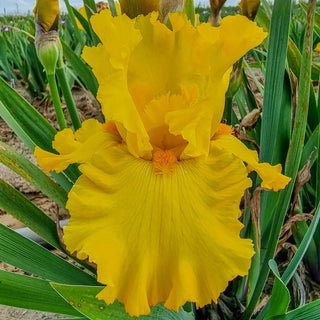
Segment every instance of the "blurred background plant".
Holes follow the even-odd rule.
[[[193,313],[193,306],[189,303],[178,315],[167,311],[161,307],[155,309],[150,317],[158,319],[307,319],[318,319],[320,312],[319,292],[320,272],[320,229],[317,225],[320,217],[319,201],[320,197],[320,161],[318,155],[320,140],[320,96],[319,92],[320,56],[314,49],[320,41],[320,4],[312,0],[307,3],[294,3],[290,0],[275,0],[273,6],[267,0],[262,0],[255,17],[249,16],[270,33],[268,40],[235,64],[226,98],[225,121],[235,127],[236,135],[250,147],[259,150],[260,160],[274,164],[281,163],[285,173],[293,179],[289,187],[278,193],[267,192],[258,187],[260,180],[251,173],[254,184],[245,194],[242,205],[243,214],[241,218],[245,226],[242,235],[253,239],[256,251],[248,277],[235,279],[221,296],[218,305],[210,305]],[[93,298],[99,289],[91,267],[79,261],[87,273],[53,255],[46,249],[38,246],[1,225],[0,242],[0,259],[46,280],[20,276],[0,271],[0,303],[15,306],[59,313],[83,319],[111,319],[112,314],[122,319],[128,319],[119,303],[109,307]],[[48,82],[34,47],[35,24],[32,17],[15,17],[5,16],[0,18],[0,76],[0,115],[33,152],[35,144],[50,151],[56,130],[8,85],[14,83],[28,92],[33,98],[49,99]],[[83,9],[78,11],[65,0],[68,13],[59,20],[59,37],[62,45],[67,84],[71,90],[75,85],[82,87],[93,99],[96,95],[98,84],[90,68],[80,56],[85,45],[96,45],[99,41],[90,24],[90,16],[99,10],[100,6],[92,0],[85,0]],[[62,173],[53,175],[55,181],[47,177],[35,166],[7,146],[0,144],[0,161],[14,170],[50,197],[60,206],[64,208],[68,192],[79,174],[77,167],[71,167]],[[67,254],[61,246],[54,222],[5,182],[0,181],[0,206],[20,220],[49,244]],[[221,17],[232,14],[244,13],[243,5],[249,5],[250,1],[242,0],[242,7],[224,7],[220,0]],[[208,0],[208,7],[196,7],[201,22],[208,21],[212,13]],[[53,285],[55,292],[48,282],[64,283]],[[114,9],[112,0],[108,4]],[[72,285],[94,285],[76,287]],[[20,290],[23,283],[24,293]]]

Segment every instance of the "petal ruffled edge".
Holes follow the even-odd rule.
[[[140,116],[129,93],[127,82],[127,77],[128,65],[132,52],[135,48],[142,38],[141,33],[135,26],[135,21],[124,15],[113,17],[104,10],[100,13],[92,16],[91,21],[94,30],[102,42],[96,47],[85,47],[82,54],[82,58],[90,65],[99,83],[97,98],[101,104],[103,113],[106,119],[115,123],[120,134],[127,144],[130,151],[134,156],[147,158],[151,159],[152,146],[149,142],[149,138],[141,120]],[[154,15],[152,14],[142,19],[153,19]]]
[[[238,219],[240,214],[239,203],[245,189],[252,185],[243,162],[230,153],[211,145],[209,157],[202,157],[179,162],[174,172],[164,175],[156,175],[151,161],[134,158],[124,145],[101,149],[87,162],[79,167],[82,174],[71,191],[67,205],[71,218],[65,230],[64,240],[70,252],[77,252],[77,256],[82,259],[88,258],[97,264],[98,282],[108,285],[96,296],[109,304],[117,300],[124,304],[127,311],[132,317],[150,313],[149,307],[164,302],[165,307],[176,311],[188,301],[195,302],[200,307],[217,300],[230,281],[237,276],[245,276],[248,272],[254,252],[251,239],[240,239],[240,231],[243,226]]]
[[[262,180],[261,187],[269,189],[274,191],[278,191],[285,188],[291,180],[291,178],[281,174],[282,168],[280,164],[273,166],[268,163],[259,163],[258,155],[256,151],[248,149],[242,142],[235,137],[230,134],[218,134],[220,135],[215,135],[212,142],[216,147],[227,150],[243,161],[248,164],[247,168],[249,172],[256,171]]]
[[[94,119],[90,119],[83,122],[82,127],[74,133],[70,128],[65,129],[57,133],[52,144],[53,148],[60,154],[55,154],[44,150],[37,146],[35,147],[34,156],[36,157],[38,165],[43,168],[46,173],[48,173],[53,170],[58,173],[66,169],[71,163],[83,163],[90,159],[97,150],[103,146],[110,146],[119,143],[121,139],[112,129],[108,123],[103,124]]]

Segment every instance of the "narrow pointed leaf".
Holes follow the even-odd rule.
[[[67,193],[58,185],[46,175],[36,166],[30,161],[26,158],[7,145],[0,141],[0,162],[1,162],[25,179],[34,186],[45,194],[51,199],[57,203],[60,207],[64,208],[67,200]]]
[[[280,316],[276,316],[268,319],[269,320],[317,320],[319,319],[320,309],[320,301],[319,299],[315,301],[314,301],[294,310],[289,312],[285,315]]]
[[[276,262],[274,260],[270,260],[269,262],[269,266],[272,271],[273,272],[275,277],[271,296],[270,301],[269,310],[266,316],[266,320],[267,319],[274,316],[281,315],[285,314],[289,305],[290,299],[290,295],[288,290],[286,286],[282,280],[281,279],[277,266]]]
[[[184,12],[185,12],[188,18],[193,26],[196,26],[196,17],[195,12],[194,1],[192,0],[185,0],[184,8]]]
[[[41,114],[36,110],[23,98],[18,94],[7,84],[0,78],[0,101],[2,104],[0,110],[0,114],[9,125],[15,129],[19,130],[18,135],[22,134],[29,137],[26,142],[22,139],[29,149],[33,150],[36,145],[46,149],[52,149],[51,144],[54,137],[57,132]],[[6,121],[11,119],[12,121]],[[12,125],[9,124],[12,122]]]
[[[84,44],[84,40],[81,35],[81,33],[77,25],[76,19],[74,13],[74,9],[70,4],[68,0],[64,0],[68,13],[68,17],[70,20],[72,24],[75,37],[78,43],[83,44]]]
[[[52,287],[68,302],[81,313],[92,320],[131,320],[138,319],[135,317],[131,317],[125,312],[124,307],[120,302],[116,302],[111,305],[107,305],[101,300],[96,299],[95,297],[104,287],[74,286],[51,283]],[[140,316],[138,320],[194,320],[194,316],[192,312],[188,313],[181,308],[179,313],[166,309],[161,305],[151,308],[151,313],[147,316]]]
[[[114,1],[115,0],[108,0],[108,3],[113,17],[117,16],[117,12],[116,7]]]
[[[94,277],[85,272],[44,248],[32,241],[23,237],[19,234],[1,224],[0,225],[0,260],[23,270],[51,281],[59,282],[69,284],[88,284],[92,285],[97,283]]]
[[[98,83],[90,67],[86,64],[82,58],[78,56],[75,52],[71,50],[69,46],[67,45],[62,41],[63,48],[65,57],[70,64],[75,71],[76,69],[76,73],[85,86],[86,86],[93,95],[96,96],[98,88]]]
[[[275,2],[271,21],[268,48],[267,62],[265,80],[265,91],[263,107],[262,128],[261,132],[260,155],[261,161],[273,163],[273,153],[269,150],[273,150],[277,142],[279,134],[279,124],[282,105],[283,83],[284,79],[287,50],[291,12],[291,0],[281,0]]]
[[[57,248],[61,248],[57,234],[55,222],[51,219],[30,201],[15,189],[2,180],[0,178],[0,207],[10,214],[23,223],[47,242],[53,246]]]
[[[72,316],[82,316],[78,312],[67,303],[55,292],[47,281],[0,270],[0,304],[21,308],[61,314]]]

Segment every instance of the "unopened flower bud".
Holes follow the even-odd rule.
[[[58,30],[59,12],[60,14],[59,5],[59,0],[37,0],[36,5],[33,11],[36,25],[36,29],[38,33],[40,30],[43,32],[48,32],[54,30]]]
[[[58,61],[62,62],[62,47],[59,38],[58,33],[58,29],[59,13],[60,13],[58,0],[37,0],[36,5],[33,11],[34,13],[36,29],[35,42],[36,51],[39,59],[44,67],[48,75],[55,73],[56,66]]]
[[[57,31],[49,31],[49,32],[36,35],[36,50],[38,57],[45,69],[48,75],[55,73],[56,66],[59,59],[61,59],[62,50]]]
[[[149,13],[153,11],[159,11],[159,0],[120,0],[121,12],[127,15],[128,17],[133,18],[141,14],[146,15]]]
[[[251,20],[253,21],[255,18],[260,5],[260,0],[241,0],[239,4],[239,5],[242,15],[246,16]]]
[[[214,26],[219,26],[220,24],[221,14],[221,10],[226,0],[210,0],[210,4],[212,13],[210,17],[209,18],[209,22]]]

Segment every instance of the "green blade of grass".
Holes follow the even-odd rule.
[[[298,267],[307,250],[319,223],[320,215],[320,204],[319,202],[312,221],[302,241],[299,246],[297,251],[293,258],[290,262],[288,266],[282,276],[282,279],[285,284],[288,284],[294,273]]]
[[[290,131],[291,121],[287,122],[281,121],[281,126],[279,126],[281,116],[284,112],[283,108],[288,104],[283,101],[289,96],[284,93],[285,69],[289,32],[289,28],[291,15],[291,0],[281,0],[275,2],[271,20],[268,46],[268,50],[265,79],[264,99],[263,106],[263,113],[261,125],[260,142],[260,161],[275,164],[283,157],[283,151],[278,148],[278,141],[287,140],[287,132]],[[261,229],[263,234],[267,228],[271,218],[272,210],[278,199],[279,195],[268,192],[262,192],[261,199]],[[271,203],[274,204],[274,206],[267,205]]]
[[[61,40],[63,47],[64,55],[65,57],[72,67],[76,72],[80,79],[93,95],[96,96],[98,88],[98,83],[90,67],[85,63],[83,59],[74,53],[67,44],[62,41]]]
[[[47,242],[53,246],[57,248],[61,248],[57,234],[55,222],[52,220],[31,202],[25,197],[15,189],[2,180],[0,178],[0,206],[7,212],[23,223]]]
[[[311,135],[308,138],[308,139],[305,144],[303,150],[300,163],[299,170],[303,167],[312,153],[314,154],[312,157],[315,161],[318,157],[318,150],[317,146],[318,142],[318,136],[320,133],[320,124],[318,124],[318,125]],[[316,203],[318,202],[317,200]]]
[[[30,201],[15,189],[2,180],[0,178],[0,206],[7,212],[23,223],[40,237],[48,243],[59,250],[63,251],[65,250],[61,247],[59,239],[57,235],[56,225],[54,221],[52,220]],[[91,267],[71,256],[71,258],[75,260],[79,263],[84,266],[93,273],[96,271]]]
[[[73,308],[55,292],[47,281],[0,270],[0,304],[21,308],[61,314],[72,316],[80,316],[82,315]]]
[[[261,161],[266,162],[273,163],[275,155],[269,151],[274,149],[279,137],[279,124],[282,105],[283,86],[285,71],[285,67],[289,34],[289,29],[291,13],[291,0],[275,0],[270,29],[265,80],[265,91],[263,106],[263,115],[260,141],[260,157]]]
[[[113,17],[117,16],[118,15],[115,4],[113,0],[108,0],[109,7],[111,11]]]
[[[285,315],[273,317],[268,319],[269,320],[317,320],[319,319],[320,309],[320,301],[319,299],[315,301],[314,301],[294,310],[289,312]]]
[[[67,200],[67,193],[58,185],[46,175],[36,166],[30,161],[23,156],[18,153],[13,149],[7,145],[0,141],[0,162],[1,162],[14,171],[29,182],[34,186],[45,194],[58,204],[60,207],[64,208]]]
[[[75,35],[76,41],[82,45],[84,45],[84,41],[81,35],[81,32],[78,27],[75,16],[73,11],[73,7],[70,4],[68,0],[64,0],[65,4],[67,8],[68,14],[68,16],[72,24],[74,33]]]
[[[107,320],[111,319],[116,320],[132,320],[136,319],[143,320],[194,320],[194,316],[192,312],[186,312],[181,307],[179,313],[164,308],[162,304],[151,308],[151,313],[147,316],[141,316],[138,318],[129,316],[125,311],[124,306],[120,303],[116,301],[114,304],[108,305],[102,300],[95,299],[95,296],[105,287],[89,286],[74,286],[51,283],[52,287],[68,302],[72,304],[76,309],[91,320]]]
[[[269,262],[269,266],[275,276],[272,292],[270,300],[268,314],[267,312],[266,319],[267,319],[274,316],[281,315],[285,314],[289,305],[290,301],[290,296],[289,291],[280,276],[276,262],[274,260],[270,260]]]
[[[195,12],[194,1],[192,0],[186,0],[184,4],[184,11],[186,14],[188,18],[193,26],[196,26],[197,21],[196,18]]]
[[[98,11],[97,10],[96,4],[94,0],[83,0],[84,5],[88,21],[89,33],[87,33],[91,40],[93,45],[95,46],[101,41],[95,33],[91,25],[90,20],[91,16]]]
[[[24,99],[18,94],[4,81],[0,77],[0,114],[4,119],[17,133],[30,150],[33,150],[36,145],[46,149],[52,150],[51,144],[56,132],[56,131],[42,115],[36,110]]]
[[[85,272],[32,241],[25,238],[19,234],[1,224],[0,225],[0,260],[28,272],[48,280],[58,282],[69,284],[83,284],[96,285],[97,283],[94,277]]]

